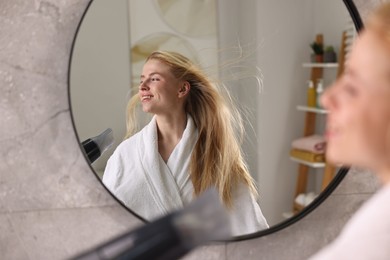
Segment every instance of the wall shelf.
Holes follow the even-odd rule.
[[[339,64],[337,63],[304,63],[301,65],[305,68],[338,68],[339,66]]]
[[[321,109],[319,108],[306,106],[298,105],[297,108],[297,110],[301,111],[310,112],[321,114],[326,114],[330,111],[324,110],[326,109]]]
[[[303,210],[305,207],[305,206],[300,204],[296,202],[292,203],[294,204],[294,208],[295,208],[299,211]]]
[[[310,167],[313,168],[323,168],[327,165],[326,164],[325,162],[311,162],[303,160],[293,157],[290,156],[290,158],[291,160],[299,163]]]
[[[298,164],[298,174],[296,182],[295,199],[300,194],[307,192],[308,179],[311,172],[321,173],[322,177],[321,192],[325,189],[333,179],[335,170],[333,165],[325,162],[325,158],[317,158],[321,161],[316,162],[310,161],[310,157],[304,160],[305,157],[296,157],[292,154],[290,154],[290,159]],[[337,72],[337,78],[342,71],[344,62],[343,55],[344,55],[342,51],[340,52],[338,63],[327,63],[305,62],[301,64],[304,69],[310,69],[310,79],[312,83],[318,82],[319,79],[323,79],[324,71],[328,69]],[[303,137],[307,137],[313,135],[318,131],[317,127],[324,127],[321,125],[316,125],[316,118],[322,115],[327,115],[330,111],[316,107],[310,107],[305,104],[303,105],[296,105],[296,110],[305,112],[305,116]],[[295,214],[299,212],[303,209],[302,206],[294,202],[292,211]],[[315,40],[316,43],[323,44],[324,42],[322,34],[317,34]],[[311,171],[314,167],[317,171]],[[340,50],[344,50],[341,47]]]

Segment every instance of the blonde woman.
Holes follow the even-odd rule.
[[[211,186],[216,187],[223,203],[230,213],[233,235],[242,235],[268,228],[268,225],[256,201],[257,191],[241,154],[239,141],[236,136],[235,126],[242,126],[240,119],[228,105],[218,88],[209,79],[201,69],[184,56],[174,52],[156,51],[149,56],[144,64],[138,93],[129,102],[126,140],[120,144],[108,162],[103,178],[104,184],[127,206],[148,220],[164,215],[187,204]],[[136,134],[134,113],[136,106],[140,100],[143,111],[154,115],[149,124]]]
[[[355,214],[335,241],[316,255],[311,259],[390,259],[390,2],[378,8],[369,19],[365,29],[355,43],[348,59],[344,75],[322,95],[322,103],[329,112],[326,135],[328,140],[327,152],[326,156],[331,162],[368,168],[377,174],[383,185],[379,191]]]

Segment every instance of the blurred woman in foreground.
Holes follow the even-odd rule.
[[[390,2],[382,5],[369,17],[367,25],[355,43],[346,64],[344,75],[322,95],[321,100],[323,106],[330,112],[327,121],[326,136],[328,143],[326,156],[330,162],[366,168],[376,173],[383,185],[375,195],[361,207],[347,224],[336,240],[317,254],[311,259],[390,259]]]

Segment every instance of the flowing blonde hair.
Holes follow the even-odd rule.
[[[369,30],[375,33],[377,37],[381,40],[388,54],[390,54],[390,3],[384,3],[380,5],[370,14],[365,30]],[[387,154],[389,154],[390,148],[390,126],[387,131],[387,135],[385,137],[385,141]],[[388,78],[388,82],[390,85],[389,76]]]
[[[232,208],[233,204],[233,192],[239,183],[245,184],[249,189],[254,197],[258,196],[257,190],[253,180],[244,161],[241,150],[241,146],[243,131],[243,123],[239,111],[229,104],[231,104],[229,95],[223,95],[222,90],[207,77],[202,70],[187,58],[180,54],[174,52],[160,51],[155,51],[145,61],[154,59],[158,60],[169,66],[173,75],[178,79],[186,81],[190,84],[190,91],[185,104],[185,110],[193,119],[198,132],[198,139],[191,157],[190,168],[190,175],[196,197],[208,188],[212,186],[216,187],[219,193],[221,199],[227,208]],[[128,102],[127,113],[127,130],[126,139],[137,132],[135,107],[139,101],[138,93]]]
[[[377,33],[377,34],[389,47],[390,41],[390,3],[385,3],[378,6],[370,15],[367,22],[366,29],[370,30]]]

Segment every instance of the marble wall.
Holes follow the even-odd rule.
[[[72,125],[68,100],[67,78],[69,58],[73,37],[88,0],[0,0],[0,126],[0,259],[66,259],[79,252],[118,234],[142,224],[110,196],[92,173],[81,152]],[[277,233],[251,240],[205,246],[190,253],[185,259],[304,259],[328,243],[339,233],[341,228],[351,215],[379,187],[376,179],[368,172],[354,169],[331,196],[316,210],[299,222]],[[356,4],[363,17],[381,0],[357,0]]]

